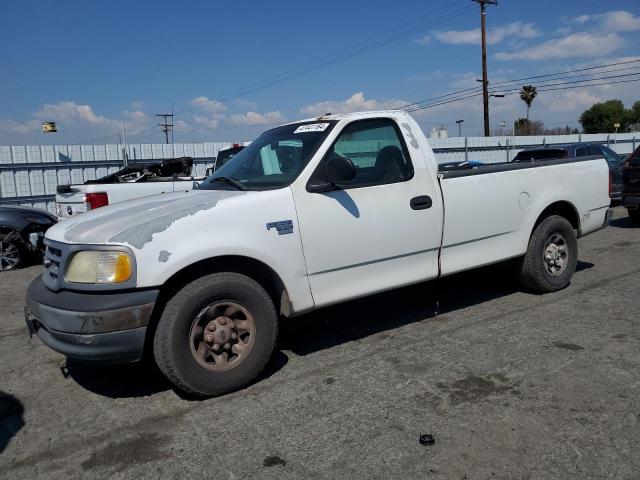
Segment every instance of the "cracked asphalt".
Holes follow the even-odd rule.
[[[640,229],[632,227],[623,209],[617,208],[612,227],[579,240],[580,262],[571,285],[561,292],[540,296],[521,292],[505,266],[490,267],[328,308],[283,323],[279,348],[263,377],[250,387],[226,396],[198,401],[176,394],[151,364],[111,367],[89,367],[69,362],[69,379],[60,373],[64,358],[27,335],[22,312],[26,286],[41,270],[36,266],[0,275],[0,477],[9,479],[58,478],[229,478],[308,478],[553,479],[591,478],[640,479]],[[422,433],[433,433],[436,444],[425,447],[417,441]]]

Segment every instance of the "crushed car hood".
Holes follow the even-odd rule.
[[[194,190],[196,191],[170,193],[151,196],[100,208],[59,224],[48,230],[46,237],[51,240],[65,243],[82,244],[126,244],[139,249],[152,240],[153,235],[168,229],[173,223],[181,218],[214,208],[221,202],[232,201],[237,198],[257,193],[254,192],[218,190]]]

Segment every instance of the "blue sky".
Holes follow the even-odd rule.
[[[164,139],[153,115],[176,108],[175,141],[248,140],[272,124],[332,111],[391,108],[452,91],[477,86],[475,79],[480,77],[479,7],[469,0],[443,1],[410,0],[353,2],[328,0],[322,2],[280,1],[106,1],[44,1],[4,0],[0,24],[3,40],[0,44],[0,144],[116,142],[121,121],[125,121],[131,142],[160,142]],[[497,7],[488,7],[489,53],[489,77],[492,82],[636,58],[640,37],[640,3],[636,0],[610,0],[604,3],[575,0],[530,2],[503,0]],[[596,101],[620,97],[627,105],[640,98],[640,82],[543,93],[534,101],[531,116],[549,126],[576,125],[579,113]],[[463,118],[468,136],[482,132],[481,98],[476,98],[416,112],[416,117],[427,131],[435,124],[448,124],[451,133],[456,131],[455,119]],[[357,46],[368,48],[396,33],[397,40],[267,87],[268,80],[337,53],[351,53]],[[508,124],[525,113],[524,104],[516,95],[491,101],[491,125]],[[57,121],[60,133],[46,136],[39,131],[41,120]]]

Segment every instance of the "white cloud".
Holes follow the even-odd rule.
[[[131,108],[133,110],[140,110],[146,107],[146,105],[144,102],[140,101],[133,101],[129,103],[129,108]]]
[[[386,100],[366,99],[363,92],[357,92],[347,99],[343,101],[325,101],[304,106],[299,110],[303,114],[313,116],[328,113],[342,113],[371,110],[395,109],[410,102],[402,100]]]
[[[77,104],[71,101],[65,101],[54,104],[47,103],[33,115],[35,118],[47,121],[54,121],[63,124],[76,125],[83,124],[102,125],[106,126],[118,123],[117,120],[107,118],[96,114],[90,105],[82,104]]]
[[[213,130],[219,127],[220,123],[220,117],[216,116],[211,118],[197,115],[193,115],[193,119],[196,124],[204,128]]]
[[[492,28],[488,30],[487,37],[487,44],[494,44],[500,43],[506,39],[511,38],[529,39],[534,38],[540,35],[533,23],[515,22],[506,25]],[[468,30],[435,31],[433,35],[440,41],[444,43],[457,45],[464,44],[480,44],[481,40],[481,33],[480,29],[472,29]]]
[[[124,116],[130,119],[135,122],[142,122],[147,120],[148,118],[147,114],[146,114],[140,110],[130,111],[125,110],[122,112]]]
[[[216,100],[210,99],[205,96],[200,96],[193,99],[189,102],[190,105],[198,107],[206,111],[211,112],[223,112],[227,110],[227,106],[220,102]]]
[[[279,111],[266,112],[262,114],[257,112],[250,111],[243,114],[234,114],[229,116],[229,123],[233,125],[242,126],[251,126],[264,125],[282,122],[286,119]]]
[[[628,32],[640,30],[640,17],[634,15],[629,12],[623,11],[612,11],[601,15],[597,15],[595,18],[600,21],[603,29],[613,32]]]
[[[623,46],[624,42],[620,35],[613,33],[600,34],[598,33],[586,33],[575,33],[562,38],[552,39],[539,44],[523,48],[518,51],[506,52],[500,52],[495,55],[495,59],[508,61],[511,60],[540,60],[570,58],[582,58],[597,57],[611,53],[619,49]]]
[[[581,15],[570,20],[570,23],[579,24],[583,25],[589,22],[595,22],[598,29],[609,32],[630,32],[640,30],[640,18],[629,12],[621,10],[616,11],[610,11],[602,14],[590,15]]]
[[[415,39],[415,43],[417,43],[424,46],[430,45],[432,41],[432,36],[428,34],[422,37]]]

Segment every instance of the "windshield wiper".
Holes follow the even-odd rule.
[[[240,182],[236,179],[230,177],[220,176],[216,177],[209,180],[210,183],[217,182],[217,181],[224,182],[233,186],[242,191],[246,191],[248,190],[246,186],[245,186]]]

